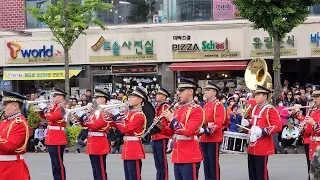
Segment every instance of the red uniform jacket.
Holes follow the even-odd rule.
[[[252,143],[249,144],[248,149],[248,154],[255,155],[264,156],[274,154],[274,146],[273,139],[272,135],[281,131],[282,130],[282,126],[280,117],[278,112],[272,107],[264,110],[265,111],[261,114],[261,118],[258,118],[257,121],[256,126],[258,126],[263,129],[264,133],[266,133],[265,135],[259,138],[256,142]],[[263,109],[257,105],[255,106],[256,110],[253,112],[255,116],[258,116],[260,112]],[[253,116],[250,123],[252,126],[254,122]]]
[[[190,103],[183,105],[179,106],[174,112],[175,119],[171,120],[170,127],[163,127],[163,130],[166,135],[171,136],[175,134],[176,138],[173,145],[172,160],[170,160],[174,163],[186,163],[201,162],[203,159],[202,151],[201,151],[199,143],[196,136],[199,135],[199,131],[203,124],[205,120],[205,114],[203,109],[198,105],[194,103]],[[185,138],[185,140],[179,139],[177,137]],[[186,138],[190,138],[190,140],[186,140]]]
[[[94,114],[87,117],[87,121],[86,119],[81,125],[88,128],[87,148],[86,153],[92,155],[101,155],[108,154],[110,151],[110,147],[109,142],[107,137],[107,133],[114,123],[110,117],[110,121],[105,120],[104,115],[102,112],[98,118],[97,119],[95,115]],[[104,134],[103,135],[103,136],[100,135]]]
[[[200,141],[203,142],[222,142],[223,137],[222,128],[225,118],[224,106],[223,105],[220,101],[216,99],[211,102],[206,103],[203,108],[204,108],[205,113],[206,117],[205,126],[209,127],[211,129],[210,134],[208,137],[206,134],[202,134]]]
[[[145,159],[145,155],[140,138],[143,134],[145,130],[147,121],[145,116],[141,109],[138,111],[133,111],[129,112],[128,118],[123,122],[119,121],[121,122],[116,121],[116,126],[125,137],[124,138],[124,142],[122,150],[122,154],[121,159],[126,160],[134,160]],[[136,137],[140,139],[138,140],[129,140],[131,139],[126,140],[126,137],[131,138],[135,138]]]
[[[169,105],[167,104],[158,104],[155,109],[156,109],[156,116],[160,116],[164,111],[168,109]],[[161,133],[156,134],[152,134],[151,137],[152,140],[167,139],[169,139],[169,136],[165,135],[163,131],[159,132]],[[161,121],[161,122],[164,126],[168,126],[169,122],[170,123],[166,118],[162,118]],[[159,107],[160,106],[162,107]]]
[[[18,155],[26,153],[26,148],[29,137],[29,128],[28,124],[23,115],[20,115],[14,118],[5,120],[0,122],[0,155]],[[0,161],[0,179],[7,180],[30,180],[29,170],[23,158],[22,160],[10,161]]]
[[[318,110],[313,110],[313,111],[310,116],[316,123],[316,124],[313,128],[311,124],[307,123],[304,134],[307,136],[311,136],[310,146],[309,151],[309,158],[311,161],[313,156],[315,149],[316,151],[317,146],[319,146],[320,145],[320,141],[316,141],[312,140],[312,137],[320,137],[320,109],[316,109]]]
[[[66,133],[64,129],[66,127],[66,123],[63,116],[61,112],[60,106],[66,107],[65,105],[54,105],[46,114],[45,112],[45,116],[48,121],[48,126],[45,140],[45,144],[48,145],[64,145],[68,144],[67,139]],[[52,127],[56,129],[52,129],[49,127]],[[60,130],[55,128],[59,128],[60,126]]]

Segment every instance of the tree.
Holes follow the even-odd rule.
[[[104,3],[102,0],[86,0],[82,3],[78,0],[58,0],[56,5],[51,4],[47,5],[47,9],[45,12],[41,12],[40,8],[32,7],[34,8],[28,8],[27,10],[33,17],[46,24],[53,34],[54,40],[62,46],[64,50],[65,60],[65,90],[68,94],[70,93],[69,72],[69,51],[74,43],[79,37],[81,34],[85,34],[84,31],[88,29],[90,25],[98,25],[101,29],[105,30],[106,28],[101,22],[100,20],[95,17],[94,12],[99,10],[103,10],[107,9],[112,8],[112,5]]]
[[[309,14],[308,7],[316,4],[320,3],[320,0],[232,0],[239,12],[239,16],[252,22],[254,29],[259,29],[261,28],[268,32],[270,36],[273,40],[273,44],[274,54],[273,60],[274,82],[275,98],[281,98],[281,78],[280,73],[281,69],[280,56],[280,45],[282,40],[287,33],[291,32],[293,28],[303,23]]]

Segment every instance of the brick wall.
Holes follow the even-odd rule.
[[[0,0],[0,29],[13,29],[18,30],[25,29],[26,27],[26,14],[24,10],[23,12],[23,8],[25,8],[25,0]]]

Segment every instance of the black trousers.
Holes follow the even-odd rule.
[[[268,162],[268,156],[260,156],[248,154],[248,161],[249,179],[252,180],[269,180],[267,164]]]
[[[54,180],[64,180],[66,179],[66,175],[65,168],[63,162],[63,158],[65,146],[63,145],[50,145],[52,146],[48,146],[48,150],[51,160],[52,171]]]
[[[106,156],[108,155],[89,155],[89,156],[91,163],[93,174],[94,180],[107,180],[106,165]]]
[[[168,174],[168,166],[166,150],[167,149],[168,139],[159,139],[161,140],[156,140],[152,141],[152,148],[154,159],[155,166],[157,171],[156,174],[156,180],[167,180],[169,179]]]
[[[125,180],[141,180],[141,175],[142,161],[140,160],[124,160],[124,168],[125,176]]]
[[[205,143],[204,142],[200,143],[204,159],[203,163],[204,169],[205,180],[220,180],[220,175],[219,156],[219,151],[220,143],[218,142],[209,142]]]
[[[293,139],[288,140],[286,139],[282,139],[281,144],[283,148],[286,148],[289,144],[289,146],[292,145],[295,140],[296,139],[291,138]],[[299,142],[296,143],[296,148],[300,147],[299,146]]]
[[[308,176],[310,171],[310,167],[309,152],[309,146],[310,148],[309,144],[304,144],[304,148],[307,162],[308,170]],[[310,177],[309,178],[310,180]]]

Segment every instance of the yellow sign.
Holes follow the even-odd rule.
[[[142,55],[128,55],[110,56],[89,56],[89,62],[98,62],[115,61],[121,61],[125,60],[129,61],[142,60],[157,60],[157,55],[155,54],[151,54],[149,55],[146,54]]]
[[[224,58],[240,58],[240,52],[215,52],[211,51],[209,52],[202,52],[196,53],[198,52],[190,53],[182,53],[184,52],[174,53],[173,51],[173,59],[207,59]]]
[[[320,55],[320,48],[312,48],[311,51],[311,55]]]
[[[8,59],[7,65],[8,64],[39,64],[44,63],[42,64],[47,63],[64,63],[64,57],[60,57],[58,58],[24,58]],[[70,58],[69,57],[69,62],[71,62]]]
[[[65,70],[61,69],[62,70],[4,70],[3,76],[3,80],[41,80],[60,79],[65,79]],[[69,78],[76,76],[81,72],[81,69],[70,69],[69,72]]]
[[[251,51],[251,55],[249,56],[254,57],[261,57],[274,56],[273,50],[258,50],[254,51]],[[297,50],[295,49],[291,49],[289,50],[285,49],[281,49],[280,54],[281,52],[281,56],[293,56],[297,55]]]

